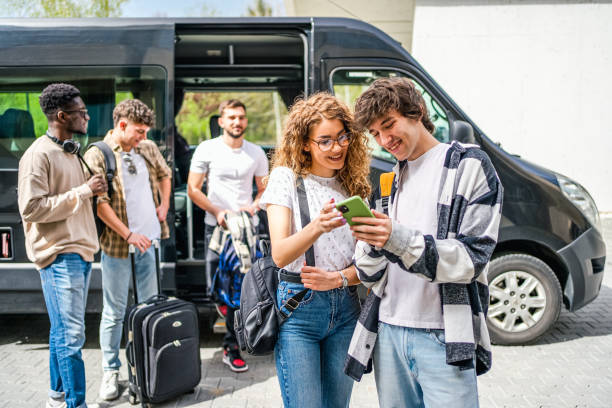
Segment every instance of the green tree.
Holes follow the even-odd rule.
[[[247,7],[247,16],[252,17],[257,17],[272,16],[273,10],[271,6],[264,0],[255,0],[254,5]]]
[[[58,18],[100,17],[117,17],[121,16],[122,12],[121,8],[127,0],[6,0],[6,8],[14,17],[35,17]]]

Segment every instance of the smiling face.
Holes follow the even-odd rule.
[[[223,111],[222,116],[218,120],[219,126],[224,130],[224,134],[228,135],[236,139],[242,137],[246,129],[248,122],[245,110],[241,107],[232,108],[227,106]]]
[[[323,119],[320,123],[312,126],[308,134],[308,140],[304,146],[304,150],[310,153],[312,160],[310,171],[316,175],[324,177],[333,177],[337,171],[343,168],[346,158],[348,150],[348,144],[345,146],[340,146],[338,139],[347,132],[342,121],[338,119]],[[330,140],[334,143],[328,151],[323,151],[317,142],[324,142]]]
[[[66,108],[59,111],[58,114],[62,114],[65,119],[66,130],[74,134],[83,135],[87,134],[88,123],[90,119],[85,104],[81,98],[77,96]]]
[[[419,157],[427,150],[422,142],[427,132],[421,121],[408,118],[395,111],[391,111],[372,122],[368,128],[369,131],[379,145],[384,148],[389,152],[398,160],[413,160]]]
[[[122,147],[124,151],[129,151],[134,148],[138,146],[141,141],[146,139],[150,127],[144,124],[140,123],[135,123],[126,119],[120,119],[118,125],[119,131],[119,143]]]

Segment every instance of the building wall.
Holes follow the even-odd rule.
[[[517,1],[416,0],[413,49],[415,57],[492,140],[500,142],[504,149],[572,178],[587,188],[595,200],[600,211],[612,212],[612,133],[609,121],[612,117],[612,4],[608,1]]]
[[[346,17],[365,21],[379,28],[396,40],[402,43],[403,47],[410,51],[412,42],[412,28],[414,20],[414,14],[415,0],[379,0],[375,1],[369,0],[284,0],[285,8],[287,16]]]

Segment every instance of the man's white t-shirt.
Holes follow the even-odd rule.
[[[144,157],[133,150],[129,153],[123,152],[121,154],[122,177],[128,224],[130,231],[144,235],[151,240],[159,239],[161,235],[161,227],[157,215],[150,183],[148,170]],[[125,157],[131,157],[133,163],[136,170],[135,174],[129,173],[129,164]]]
[[[323,234],[314,242],[315,266],[331,272],[341,270],[351,265],[355,247],[355,241],[347,224]],[[292,210],[291,235],[302,229],[299,203],[296,188],[296,178],[294,172],[288,167],[276,167],[271,173],[267,183],[266,189],[260,200],[260,207],[265,210],[268,204],[280,205]],[[304,186],[308,202],[310,219],[316,218],[325,204],[332,198],[337,203],[347,198],[347,193],[336,177],[326,178],[310,174],[304,178]],[[283,269],[295,272],[300,272],[306,256],[302,255]]]
[[[197,147],[193,155],[190,168],[191,173],[207,174],[207,197],[215,205],[221,208],[235,211],[252,204],[253,184],[254,177],[263,177],[269,174],[268,161],[262,148],[244,139],[241,147],[234,149],[227,145],[221,136],[203,142]],[[204,219],[207,224],[213,226],[217,224],[216,218],[208,211]]]
[[[437,206],[440,182],[447,150],[451,145],[440,143],[415,160],[407,162],[402,169],[395,198],[390,209],[391,218],[406,227],[426,235],[431,235],[436,238],[438,225]],[[384,291],[379,311],[379,320],[389,324],[405,327],[432,329],[444,329],[439,284],[431,282],[400,268],[397,264],[389,263],[388,272],[388,282]]]

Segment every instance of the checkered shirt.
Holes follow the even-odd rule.
[[[155,143],[149,140],[144,140],[133,150],[144,158],[147,166],[154,204],[157,209],[161,202],[160,180],[171,177],[171,170],[164,159]],[[112,139],[112,129],[105,136],[104,141],[114,152],[117,168],[112,184],[112,193],[110,198],[107,192],[97,197],[98,203],[110,203],[112,209],[121,221],[128,227],[127,211],[122,180],[121,152],[122,148]],[[110,228],[104,228],[100,240],[101,249],[108,255],[119,258],[128,258],[128,243],[122,237]],[[94,173],[106,174],[106,167],[103,153],[97,148],[90,148],[83,157]],[[161,239],[169,238],[169,226],[164,220],[161,224]]]

